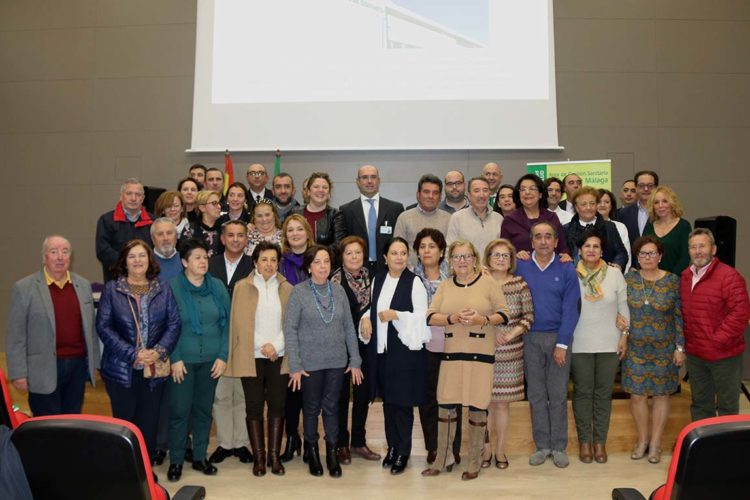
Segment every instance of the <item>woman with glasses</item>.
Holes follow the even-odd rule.
[[[494,372],[491,403],[489,409],[489,421],[494,428],[496,435],[494,464],[499,469],[506,469],[510,465],[504,448],[509,425],[510,403],[523,400],[524,394],[523,336],[530,328],[534,320],[534,311],[531,293],[524,279],[514,274],[516,270],[516,250],[508,240],[496,239],[488,245],[484,253],[484,264],[492,277],[502,290],[508,309],[508,323],[496,326]],[[487,441],[483,455],[482,468],[490,467],[492,450]]]
[[[600,198],[598,189],[588,186],[584,186],[573,192],[569,202],[574,205],[576,213],[570,222],[564,226],[565,236],[571,257],[576,265],[580,259],[577,243],[582,234],[588,230],[595,229],[600,235],[602,239],[603,260],[609,265],[617,267],[620,271],[624,270],[628,262],[628,253],[617,229],[612,222],[604,220],[597,212],[597,208]]]
[[[648,462],[658,464],[661,456],[661,440],[668,417],[670,397],[679,388],[678,369],[685,361],[682,313],[679,291],[681,277],[658,268],[664,254],[664,244],[653,235],[639,238],[634,244],[633,251],[640,269],[633,269],[625,275],[630,316],[630,322],[618,316],[618,326],[628,338],[627,352],[622,365],[622,388],[631,395],[630,404],[638,435],[638,440],[631,455],[632,460],[642,459],[648,452]],[[648,397],[654,398],[650,411],[648,403]]]
[[[173,221],[177,229],[177,235],[180,235],[188,223],[187,215],[182,196],[178,191],[166,191],[157,198],[154,208],[155,219],[157,218],[166,217]]]
[[[530,235],[531,227],[540,222],[548,222],[559,235],[564,234],[562,226],[556,214],[547,209],[547,192],[541,179],[533,174],[526,174],[517,181],[514,194],[514,202],[518,208],[505,217],[501,229],[501,238],[509,240],[517,250],[517,259],[528,260],[531,256],[532,247]],[[562,262],[570,261],[567,244],[564,238],[559,238],[555,251],[559,255]]]
[[[649,220],[643,231],[643,235],[655,235],[664,245],[663,256],[659,264],[659,268],[679,276],[683,270],[687,268],[690,262],[688,251],[688,242],[691,226],[687,220],[681,217],[683,213],[682,206],[675,192],[667,186],[659,186],[654,190],[649,198],[648,205]]]
[[[220,195],[218,192],[203,190],[195,197],[196,209],[201,216],[187,225],[181,234],[181,242],[194,238],[204,241],[208,248],[208,254],[209,258],[224,251],[220,238],[221,232],[221,226],[218,222],[221,215],[221,206]]]
[[[427,313],[427,323],[432,326],[445,326],[444,356],[441,363],[438,385],[439,416],[437,457],[432,466],[421,473],[425,476],[436,476],[444,469],[451,471],[454,463],[451,448],[457,424],[456,406],[469,406],[469,457],[467,469],[462,475],[463,481],[478,478],[487,422],[487,410],[492,398],[493,372],[495,357],[495,326],[508,323],[508,311],[503,291],[491,277],[483,275],[480,271],[480,256],[472,243],[458,239],[449,246],[448,257],[452,272],[452,279],[444,280],[437,289]]]

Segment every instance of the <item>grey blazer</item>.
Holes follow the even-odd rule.
[[[53,305],[43,271],[39,271],[16,282],[12,288],[6,335],[6,350],[9,380],[27,377],[30,392],[41,394],[51,394],[57,387],[57,367],[55,322]],[[90,381],[94,384],[94,374],[100,363],[100,351],[99,344],[94,332],[94,306],[90,282],[79,275],[71,272],[71,279],[80,305]]]

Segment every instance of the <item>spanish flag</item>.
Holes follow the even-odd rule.
[[[224,188],[223,192],[226,196],[228,189],[228,187],[235,182],[234,179],[234,175],[232,159],[228,149],[225,152],[225,160],[224,183]]]

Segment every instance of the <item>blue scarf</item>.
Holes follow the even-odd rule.
[[[194,334],[198,335],[202,335],[201,327],[197,309],[193,300],[193,294],[202,296],[212,295],[211,296],[220,314],[219,324],[223,329],[227,324],[228,312],[220,299],[219,292],[209,275],[205,275],[203,283],[198,287],[190,283],[184,272],[179,274],[179,280],[180,286],[184,293],[184,299],[187,306],[190,319],[190,323]]]

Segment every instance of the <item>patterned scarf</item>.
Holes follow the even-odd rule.
[[[589,301],[594,302],[601,300],[603,297],[603,292],[601,288],[601,284],[606,276],[608,265],[601,259],[594,270],[589,270],[584,264],[582,259],[576,266],[576,271],[585,288],[584,298]]]
[[[430,304],[433,296],[438,286],[441,282],[449,277],[449,268],[447,260],[444,259],[440,264],[439,269],[439,279],[433,282],[429,280],[426,276],[423,264],[420,260],[414,268],[413,272],[421,279],[426,289],[428,298],[428,304]]]
[[[341,276],[344,276],[349,287],[355,295],[361,311],[368,307],[370,302],[370,282],[368,269],[364,267],[360,268],[356,273],[351,273],[342,267],[333,274],[331,281],[341,285]]]

